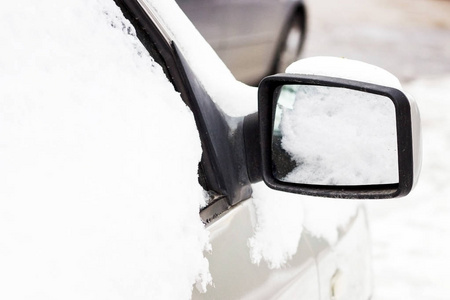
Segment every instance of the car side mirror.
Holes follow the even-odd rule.
[[[405,196],[410,192],[417,179],[420,168],[420,119],[416,105],[401,91],[395,88],[333,77],[310,75],[281,74],[267,77],[261,81],[258,92],[259,104],[258,116],[247,116],[244,122],[244,134],[246,145],[257,143],[259,148],[261,166],[247,168],[252,181],[262,178],[269,187],[283,191],[308,195],[341,198],[391,198]],[[259,143],[251,140],[251,131],[259,137]],[[249,163],[257,164],[254,159],[248,158]],[[255,133],[257,127],[260,134]]]

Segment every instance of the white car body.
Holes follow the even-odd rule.
[[[49,0],[37,2],[29,0],[27,5],[13,1],[5,6],[2,32],[6,47],[2,49],[0,67],[6,83],[0,91],[0,163],[1,167],[0,212],[0,299],[188,299],[370,299],[372,287],[369,234],[364,206],[358,201],[308,197],[272,190],[258,180],[251,181],[249,171],[252,167],[244,140],[244,121],[258,110],[258,89],[237,81],[174,1],[146,0],[84,1],[72,0],[61,3]],[[336,196],[342,196],[342,187],[331,187]],[[256,165],[262,158],[254,154]]]
[[[269,268],[264,262],[255,266],[250,257],[248,242],[254,232],[257,221],[255,208],[250,199],[227,211],[216,219],[207,227],[211,234],[212,251],[208,256],[214,286],[208,288],[206,294],[194,289],[193,299],[334,299],[369,299],[372,290],[370,259],[370,244],[365,212],[363,208],[342,210],[342,218],[347,221],[334,222],[331,218],[328,224],[322,224],[323,227],[331,227],[339,232],[339,238],[331,243],[320,235],[320,230],[313,232],[304,231],[299,241],[298,248],[292,259],[278,269]],[[184,15],[174,4],[170,10],[164,10],[169,4],[161,5],[157,2],[143,1],[143,6],[155,13],[162,12],[154,18],[161,20],[162,31],[167,33],[166,38],[176,43],[189,61],[197,76],[213,99],[224,111],[231,115],[245,115],[255,109],[247,104],[255,88],[243,85],[233,78],[209,46],[200,36]],[[183,34],[188,27],[192,32],[192,36]],[[221,81],[220,85],[214,84],[214,79]],[[297,201],[302,201],[302,196],[297,196]],[[320,211],[316,217],[321,218]],[[325,204],[322,209],[328,210]],[[308,204],[304,207],[308,211]],[[290,207],[286,207],[287,213]]]

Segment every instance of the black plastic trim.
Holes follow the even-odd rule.
[[[215,104],[198,80],[187,62],[178,50],[174,43],[169,44],[150,17],[136,0],[114,0],[125,16],[135,28],[139,39],[153,57],[162,67],[167,77],[181,95],[184,102],[189,106],[193,113],[202,144],[203,153],[199,168],[199,182],[207,191],[217,196],[211,198],[210,204],[202,210],[200,215],[205,223],[229,209],[230,207],[251,196],[252,191],[245,166],[245,155],[243,137],[243,118],[232,118],[223,113]]]
[[[208,206],[200,210],[200,216],[202,220],[205,224],[210,224],[226,211],[230,209],[230,206],[225,196],[222,196],[209,203]]]
[[[336,198],[376,199],[400,197],[408,194],[413,187],[413,144],[412,140],[410,104],[406,96],[400,91],[394,88],[367,83],[331,77],[322,76],[290,74],[279,74],[264,78],[260,83],[258,93],[262,167],[262,177],[266,184],[273,189],[314,196],[320,196]],[[397,135],[399,178],[399,184],[352,186],[328,186],[286,183],[276,179],[273,174],[271,156],[272,131],[276,102],[274,98],[277,88],[287,84],[295,84],[314,85],[346,88],[388,97],[392,100],[395,106],[397,121]]]
[[[244,135],[244,141],[246,156],[247,172],[251,183],[254,183],[262,181],[261,148],[260,144],[259,125],[259,121],[258,112],[248,115],[244,119],[243,125]]]
[[[137,36],[146,49],[147,49],[152,57],[163,69],[167,77],[174,86],[175,90],[179,92],[184,102],[189,106],[191,106],[191,101],[186,90],[182,75],[177,66],[176,57],[171,44],[167,43],[165,38],[139,3],[135,0],[113,0],[119,7],[124,15],[132,24],[136,31]]]
[[[216,192],[227,197],[230,206],[251,197],[252,191],[246,168],[243,131],[243,117],[233,118],[225,114],[213,101],[195,75],[187,61],[175,47],[179,68],[183,73],[183,79],[187,88],[188,94],[191,99],[196,99],[192,101],[191,109],[194,114],[203,144],[204,156],[206,156],[210,164],[212,173],[207,174],[209,181],[215,184],[214,189]]]

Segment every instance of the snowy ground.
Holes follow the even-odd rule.
[[[422,171],[418,186],[410,195],[402,199],[371,202],[368,204],[373,244],[375,283],[375,295],[374,300],[403,299],[449,299],[450,289],[450,221],[450,187],[447,183],[450,175],[450,163],[447,152],[450,147],[450,120],[446,115],[450,108],[450,76],[443,78],[431,78],[415,81],[407,85],[406,89],[415,96],[419,104],[422,116],[424,156]]]
[[[302,57],[308,57],[320,55],[343,57],[359,60],[379,66],[395,74],[403,82],[413,80],[421,76],[440,76],[444,74],[450,74],[450,23],[450,1],[428,0],[342,0],[338,1],[330,0],[306,0],[309,14],[308,23],[308,35]]]
[[[343,0],[339,1],[327,0],[315,1],[306,1],[309,9],[309,29],[307,43],[302,56],[329,55],[361,60],[383,67],[397,76],[403,82],[405,90],[415,96],[421,110],[423,131],[423,165],[421,177],[418,185],[408,197],[401,199],[369,202],[368,207],[372,234],[375,281],[375,291],[374,300],[405,299],[449,299],[450,289],[450,198],[450,162],[447,153],[450,148],[450,118],[446,117],[450,109],[450,17],[450,1],[424,0]]]

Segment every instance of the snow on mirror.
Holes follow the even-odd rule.
[[[399,183],[397,145],[396,120],[394,103],[388,97],[350,89],[334,87],[307,85],[285,85],[280,88],[278,100],[276,107],[272,143],[272,157],[274,177],[280,181],[301,184],[348,186],[365,185],[392,184]]]

